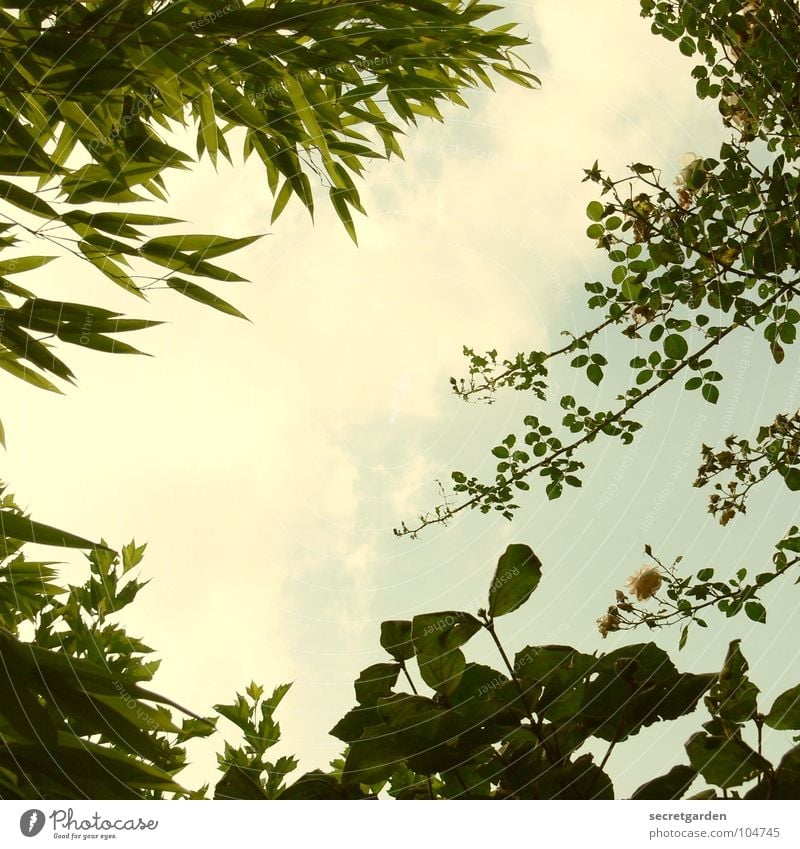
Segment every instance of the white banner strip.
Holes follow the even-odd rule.
[[[560,844],[597,849],[709,847],[800,847],[800,804],[791,801],[687,802],[580,801],[514,802],[499,806],[467,801],[434,804],[426,801],[346,802],[310,801],[276,802],[210,802],[84,801],[66,802],[0,802],[0,847],[18,847],[85,842],[170,849],[198,846],[231,849],[232,845],[268,847],[290,840],[289,847],[324,846],[328,849],[406,849],[423,841],[426,846],[452,846],[454,838],[466,839],[470,848],[506,846],[549,847]]]

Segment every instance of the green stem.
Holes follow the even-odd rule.
[[[516,687],[528,718],[531,724],[531,728],[551,763],[556,762],[543,734],[541,722],[535,716],[529,704],[520,680],[514,671],[513,667],[495,631],[493,620],[487,616],[484,626],[491,636]]]
[[[411,677],[406,665],[405,660],[401,660],[400,665],[401,669],[405,676],[414,695],[418,695],[418,692],[412,678]],[[426,780],[430,799],[435,799],[432,783],[430,776],[426,776]]]
[[[410,675],[407,668],[405,661],[401,659],[400,663],[401,669],[405,676],[414,695],[418,695],[418,692]]]
[[[508,657],[496,633],[492,619],[487,621],[484,626],[491,636],[502,658],[511,678],[514,682],[518,691],[527,715],[532,724],[535,722],[533,714],[520,681],[516,675]]]

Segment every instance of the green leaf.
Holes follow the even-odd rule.
[[[714,682],[715,676],[679,673],[667,654],[653,643],[624,646],[598,658],[593,669],[593,675],[586,688],[583,706],[580,713],[582,720],[592,726],[592,733],[601,739],[621,741],[658,721],[673,720],[692,712],[702,696]]]
[[[725,789],[736,787],[752,779],[760,772],[769,769],[770,764],[747,744],[737,737],[725,737],[698,732],[690,737],[685,746],[692,768],[698,771],[707,782]]]
[[[214,788],[214,800],[265,800],[269,797],[258,778],[258,772],[246,770],[237,764],[230,764]]]
[[[378,663],[363,670],[354,684],[357,700],[362,706],[371,707],[375,706],[379,698],[389,696],[396,683],[400,670],[400,664]]]
[[[60,330],[57,335],[63,341],[106,353],[127,354],[134,354],[150,356],[128,344],[99,333],[89,332]]]
[[[81,252],[91,264],[103,273],[106,277],[129,293],[143,299],[144,295],[138,286],[124,270],[108,256],[85,241],[81,241],[78,246]]]
[[[28,256],[8,260],[0,261],[0,275],[4,275],[18,273],[33,270],[42,267],[55,259],[55,256]]]
[[[459,649],[455,648],[440,652],[418,651],[417,658],[420,674],[427,685],[444,696],[448,696],[458,688],[466,665],[465,655]]]
[[[357,235],[351,212],[347,204],[343,190],[335,188],[330,188],[329,194],[332,204],[336,213],[355,245],[358,245]]]
[[[705,383],[701,390],[702,397],[708,402],[712,404],[716,404],[719,398],[719,389],[714,383]]]
[[[54,356],[51,350],[43,343],[20,328],[14,326],[9,322],[4,325],[0,339],[7,349],[11,351],[19,357],[27,360],[44,371],[48,371],[70,382],[74,376],[71,370],[61,360]]]
[[[169,269],[225,282],[243,282],[244,278],[232,272],[203,260],[197,252],[187,253],[168,247],[155,238],[143,245],[139,250],[140,255],[152,262]]]
[[[198,114],[198,124],[200,135],[211,160],[215,167],[219,150],[218,137],[218,130],[212,94],[209,88],[204,87],[196,99]]]
[[[30,671],[14,649],[15,645],[11,637],[12,643],[0,638],[0,685],[3,689],[4,697],[0,706],[0,721],[11,726],[21,740],[29,741],[52,746],[56,742],[57,725],[39,701],[38,695],[31,686]]]
[[[70,548],[87,549],[97,548],[110,550],[107,546],[96,543],[75,535],[32,520],[10,510],[2,509],[0,513],[0,532],[6,537],[39,544]]]
[[[599,385],[603,378],[603,370],[597,363],[590,363],[586,370],[587,378],[595,385]]]
[[[559,800],[593,800],[602,799],[609,800],[614,798],[614,789],[610,779],[593,761],[592,754],[583,754],[574,761],[563,761],[555,766],[540,770],[538,775],[522,782],[516,793],[520,798]]]
[[[0,179],[0,198],[1,198],[31,214],[48,219],[55,219],[59,216],[52,207],[36,195],[20,187],[5,180]]]
[[[363,785],[377,783],[387,779],[404,760],[403,752],[394,735],[388,732],[384,725],[367,728],[362,739],[354,741],[349,747],[342,776],[345,781]]]
[[[771,790],[771,799],[796,800],[800,797],[800,746],[796,746],[783,756],[776,772]]]
[[[233,117],[239,122],[254,129],[262,129],[266,123],[265,117],[250,101],[247,96],[240,93],[236,87],[227,80],[217,77],[213,83],[214,93],[220,95],[223,101],[233,113]]]
[[[202,259],[213,258],[230,253],[248,246],[262,237],[258,235],[238,238],[210,235],[190,234],[155,238],[150,240],[147,245],[165,248],[184,253],[189,252],[198,256]]]
[[[291,181],[287,179],[284,182],[275,199],[270,220],[271,224],[275,223],[287,205],[293,193],[293,187]]]
[[[380,724],[381,718],[375,706],[364,707],[359,705],[348,711],[330,731],[331,735],[349,744],[362,737],[368,727]]]
[[[669,359],[681,360],[687,355],[689,350],[687,341],[683,336],[676,334],[670,334],[664,338],[663,345],[664,352]]]
[[[448,695],[457,688],[466,665],[464,656],[459,647],[468,641],[482,626],[476,618],[467,613],[456,611],[446,611],[438,613],[415,616],[412,622],[412,637],[417,657],[420,673],[426,684],[444,695]]]
[[[513,544],[508,546],[505,552],[499,559],[489,591],[489,614],[493,617],[502,616],[515,610],[525,603],[539,584],[541,577],[541,562],[529,546],[520,544]]]
[[[221,298],[196,284],[177,277],[171,277],[166,281],[168,286],[183,295],[227,314],[248,320],[246,316],[230,304]]]
[[[569,722],[577,717],[583,704],[587,680],[597,666],[597,660],[591,656],[583,654],[568,646],[547,645],[543,646],[528,646],[517,653],[514,662],[514,672],[523,684],[529,700],[537,713],[552,723]]]
[[[397,661],[401,662],[412,659],[415,652],[412,637],[412,622],[405,620],[389,620],[381,623],[380,645]]]
[[[603,204],[597,201],[591,201],[588,206],[586,212],[588,218],[593,221],[598,222],[602,220],[605,208]]]
[[[140,797],[141,793],[131,792],[131,788],[142,790],[157,790],[169,793],[187,793],[166,771],[108,747],[80,738],[71,733],[59,732],[57,745],[45,750],[39,745],[8,745],[8,752],[29,780],[35,785],[42,777],[55,774],[68,776],[72,794],[80,793],[90,798],[99,798],[97,794],[104,792],[114,798]]]
[[[631,278],[627,278],[623,283],[620,289],[620,291],[622,298],[628,301],[635,301],[637,300],[642,289],[642,285],[635,282],[635,280]]]
[[[706,698],[707,707],[712,714],[733,722],[745,722],[753,718],[757,712],[757,697],[760,689],[747,678],[748,664],[741,652],[740,647],[741,639],[730,642],[724,666]]]
[[[635,800],[674,800],[683,798],[697,775],[697,771],[691,767],[683,765],[676,765],[670,769],[668,773],[646,782],[635,790],[631,798]]]
[[[795,492],[800,490],[800,468],[794,467],[789,467],[782,476],[786,487],[791,491]]]
[[[769,727],[779,730],[800,730],[800,684],[779,695],[764,720]]]
[[[179,744],[198,737],[207,737],[216,732],[216,718],[205,718],[201,719],[189,718],[183,718],[177,737]]]
[[[458,687],[449,697],[450,705],[457,710],[459,715],[471,729],[479,725],[487,725],[487,732],[499,741],[510,729],[518,726],[519,720],[525,709],[520,701],[518,691],[507,676],[492,668],[481,664],[467,663]],[[493,731],[488,731],[488,726],[492,727]]]
[[[412,622],[412,636],[413,644],[417,652],[423,651],[430,653],[440,649],[445,650],[457,648],[466,643],[482,626],[479,620],[470,614],[462,611],[442,611],[429,614],[422,614],[415,616]]]
[[[79,717],[85,733],[98,733],[110,739],[117,748],[166,766],[178,766],[172,755],[162,742],[150,735],[148,731],[179,731],[172,722],[167,711],[146,704],[128,695],[118,696],[94,695],[85,691],[77,678],[66,686],[53,678],[44,680],[44,691],[63,714]]]
[[[764,605],[756,601],[747,601],[744,607],[746,615],[753,621],[763,624],[767,622],[767,615]]]
[[[63,394],[61,390],[54,384],[42,375],[35,371],[31,368],[20,363],[15,359],[4,357],[0,352],[0,368],[17,377],[39,388],[59,394]]]
[[[357,784],[342,785],[334,776],[315,770],[300,777],[295,783],[283,790],[277,798],[284,800],[331,800],[364,799],[369,797]]]

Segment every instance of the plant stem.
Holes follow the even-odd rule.
[[[410,675],[407,668],[405,661],[401,659],[400,664],[401,668],[405,676],[414,695],[418,695],[418,692]]]
[[[400,663],[401,668],[405,676],[414,695],[418,695],[418,692],[411,677],[406,665],[405,660],[401,660]],[[426,776],[426,781],[428,788],[430,799],[435,799],[431,778],[430,776]]]
[[[518,678],[515,673],[508,657],[496,633],[493,622],[489,619],[484,626],[491,636],[518,691],[527,715],[532,724],[535,722],[532,711],[527,701],[526,695]]]
[[[493,620],[487,616],[484,626],[491,636],[502,658],[511,678],[514,683],[519,694],[527,716],[531,724],[531,728],[551,763],[556,762],[545,739],[540,722],[535,716],[529,704],[520,680],[514,671],[513,667],[495,631]]]

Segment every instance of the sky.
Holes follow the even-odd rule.
[[[419,540],[395,539],[391,528],[438,504],[437,478],[446,481],[452,469],[491,475],[489,449],[531,413],[558,418],[557,409],[520,392],[489,406],[463,403],[450,394],[448,378],[466,373],[462,345],[511,353],[557,346],[560,330],[589,326],[583,283],[609,274],[605,256],[585,237],[585,209],[595,190],[580,179],[596,159],[611,174],[638,160],[677,174],[682,153],[712,153],[726,135],[713,106],[695,99],[689,59],[652,34],[631,0],[505,3],[533,44],[522,52],[544,85],[534,93],[498,79],[496,93],[471,92],[470,110],[450,109],[445,124],[422,122],[404,141],[405,160],[372,166],[361,194],[369,216],[358,220],[359,247],[354,247],[331,211],[321,208],[314,224],[296,203],[270,228],[268,187],[256,160],[213,171],[207,164],[171,180],[168,214],[188,220],[196,232],[267,235],[227,263],[253,283],[229,286],[225,293],[253,322],[230,319],[169,293],[143,306],[67,257],[39,275],[41,295],[90,302],[169,322],[134,341],[154,357],[115,357],[69,349],[79,385],[60,398],[4,378],[5,481],[37,519],[118,546],[132,539],[149,544],[140,575],[153,580],[121,620],[164,658],[154,687],[203,714],[254,679],[267,687],[294,682],[278,714],[285,738],[277,753],[297,752],[304,770],[325,766],[343,746],[326,733],[354,702],[352,683],[361,669],[384,658],[377,640],[382,619],[483,606],[496,559],[510,542],[529,543],[543,561],[543,582],[531,601],[497,627],[507,649],[557,642],[591,652],[653,637],[636,631],[601,640],[594,622],[641,563],[646,542],[666,561],[682,554],[691,571],[712,564],[723,574],[764,563],[795,516],[779,485],[760,492],[747,517],[722,530],[706,512],[706,494],[692,489],[701,443],[714,444],[730,432],[748,433],[799,402],[800,372],[793,361],[776,368],[759,339],[739,341],[718,354],[726,380],[716,409],[675,388],[645,408],[646,430],[631,448],[596,442],[587,453],[583,490],[550,504],[538,491],[524,498],[515,521],[463,513],[447,528],[432,528]],[[681,670],[717,671],[730,639],[741,637],[766,703],[795,682],[784,664],[793,597],[769,587],[770,620],[766,626],[716,617],[708,634],[694,634],[676,660]],[[684,759],[681,745],[705,718],[702,711],[668,727],[653,726],[617,749],[609,765],[619,796],[629,795],[661,763],[665,770]],[[608,403],[625,388],[631,348],[609,339],[607,356],[621,365],[598,390],[570,369],[555,371],[553,395],[569,391],[590,407]],[[200,743],[183,778],[190,785],[215,780],[212,748]],[[467,658],[497,664],[489,645],[476,638]],[[86,570],[75,557],[64,568],[69,581],[79,580]],[[677,630],[653,636],[672,653],[677,647]]]

